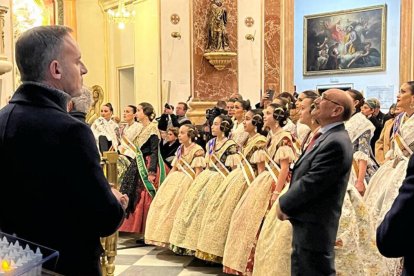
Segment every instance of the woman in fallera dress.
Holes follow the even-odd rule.
[[[95,138],[97,146],[100,152],[108,151],[112,147],[117,148],[118,142],[116,133],[118,128],[118,124],[112,120],[113,110],[113,106],[109,103],[105,103],[101,108],[101,116],[95,120],[91,127],[92,132]]]
[[[206,165],[204,157],[204,150],[194,142],[198,133],[193,125],[182,125],[179,130],[178,138],[181,144],[172,163],[173,168],[169,173],[163,184],[158,191],[150,207],[146,224],[145,243],[165,247],[169,247],[169,240],[175,216],[178,209],[188,189],[193,182],[194,178],[200,174]]]
[[[398,194],[399,189],[405,177],[409,158],[413,154],[414,148],[414,81],[410,81],[401,85],[400,91],[397,97],[397,108],[403,112],[395,118],[392,134],[391,150],[386,155],[386,161],[378,170],[370,180],[364,199],[376,228],[381,223],[386,213],[390,210],[391,206]],[[400,272],[399,259],[379,258],[378,262],[387,264],[387,271],[389,275],[395,275]]]
[[[354,275],[382,275],[382,269],[377,264],[376,260],[380,257],[375,245],[375,229],[370,215],[361,195],[365,193],[365,188],[371,177],[378,168],[377,164],[370,146],[370,141],[373,136],[375,128],[373,124],[360,112],[361,108],[364,104],[363,94],[356,90],[350,90],[346,92],[352,97],[354,104],[354,112],[349,121],[345,122],[345,127],[353,144],[353,164],[343,204],[335,246],[335,263],[338,274],[348,273]]]
[[[290,221],[282,221],[277,218],[276,209],[276,204],[274,204],[265,219],[263,225],[263,227],[258,240],[254,260],[253,275],[262,276],[260,275],[279,276],[288,276],[291,274],[292,228]],[[304,143],[303,141],[301,152],[304,152],[313,136],[319,129],[319,126],[316,121],[312,119],[311,114],[313,101],[319,96],[314,92],[311,91],[302,95],[300,103],[298,104],[299,112],[299,118],[298,122],[306,126],[311,131],[303,137]],[[288,186],[287,184],[286,187],[283,191],[282,194],[287,190]]]
[[[230,135],[231,139],[235,141],[240,147],[244,144],[248,137],[248,134],[245,132],[243,123],[244,121],[246,112],[250,110],[251,108],[250,103],[251,102],[238,99],[237,99],[234,104],[233,128]]]
[[[138,122],[137,115],[136,116],[137,111],[137,107],[133,105],[129,105],[125,107],[123,114],[123,122],[121,123],[122,127],[122,134],[124,134],[130,141],[134,141],[142,129],[143,128],[142,124]]]
[[[151,104],[143,102],[137,108],[137,117],[143,127],[138,135],[131,143],[123,140],[124,146],[136,153],[136,157],[131,163],[124,175],[120,190],[123,194],[127,194],[130,200],[126,212],[126,218],[119,230],[123,232],[131,232],[140,234],[144,234],[145,228],[145,223],[150,205],[158,187],[165,177],[165,168],[161,158],[159,158],[159,132],[156,123],[153,122],[155,115],[154,109]]]
[[[237,152],[237,144],[232,140],[227,138],[232,128],[232,122],[229,116],[221,115],[214,119],[212,127],[212,133],[215,138],[211,139],[207,144],[206,161],[207,167],[193,182],[187,192],[182,203],[177,211],[170,237],[170,247],[176,254],[190,255],[194,255],[196,249],[202,220],[208,203],[217,189],[231,170],[239,164],[240,158]]]
[[[121,141],[127,139],[131,144],[139,134],[143,127],[141,123],[139,123],[136,117],[137,107],[133,105],[129,105],[125,107],[123,114],[123,121],[120,125],[120,131],[121,139],[119,147],[118,145],[118,150],[120,154],[117,162],[118,174],[119,178],[118,183],[122,183],[123,177],[132,160],[136,158],[135,151],[127,149],[129,148],[123,146],[125,142]]]
[[[221,263],[228,231],[230,224],[231,217],[237,204],[245,191],[257,175],[263,171],[265,167],[264,163],[265,159],[263,152],[266,146],[266,138],[262,135],[263,121],[263,113],[259,110],[251,110],[246,113],[243,123],[244,127],[244,131],[248,134],[248,138],[242,146],[241,155],[241,161],[237,169],[233,170],[226,178],[214,194],[207,207],[202,223],[197,248],[196,257],[204,260]]]
[[[266,214],[288,181],[289,175],[289,166],[296,158],[291,134],[283,129],[289,116],[286,107],[281,105],[272,103],[267,108],[264,114],[264,126],[269,129],[267,150],[265,163],[267,170],[262,172],[250,185],[240,200],[232,216],[223,258],[224,272],[232,274],[244,275],[252,272],[256,244],[261,228],[262,223]]]

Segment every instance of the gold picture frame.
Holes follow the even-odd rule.
[[[310,15],[304,17],[304,36],[303,59],[303,76],[324,75],[384,71],[386,67],[386,17],[387,5],[377,5],[363,8],[326,13]]]

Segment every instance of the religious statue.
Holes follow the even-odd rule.
[[[208,37],[206,51],[210,52],[223,51],[229,51],[229,43],[228,36],[226,31],[227,17],[227,12],[223,6],[222,0],[212,0],[211,8],[208,20],[208,26],[207,24],[208,33]]]
[[[100,112],[101,106],[103,103],[103,99],[104,95],[103,90],[99,85],[93,85],[92,90],[93,100],[92,105],[87,115],[86,116],[86,122],[90,125],[92,125],[95,120],[100,116]]]

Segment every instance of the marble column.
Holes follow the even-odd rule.
[[[192,19],[192,66],[191,70],[193,81],[192,101],[190,104],[191,109],[188,115],[196,124],[202,124],[205,120],[205,109],[213,107],[218,100],[227,100],[231,94],[238,92],[238,85],[237,58],[233,59],[229,65],[224,69],[219,71],[212,66],[203,56],[207,43],[207,22],[211,4],[211,0],[194,0],[191,7]],[[231,52],[237,52],[237,1],[231,0],[224,0],[223,5],[227,11],[227,21],[226,30],[228,35]]]
[[[412,0],[401,0],[401,7],[400,36],[400,84],[409,81],[414,80],[414,37],[413,33],[414,21],[414,16],[413,14],[414,10],[414,6]]]
[[[264,54],[264,91],[270,88],[275,90],[277,95],[280,91],[280,44],[281,24],[280,11],[281,13],[280,1],[284,0],[264,0],[264,48],[263,46]]]

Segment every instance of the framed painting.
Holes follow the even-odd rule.
[[[329,84],[317,85],[316,88],[317,93],[320,95],[327,90],[335,88],[338,89],[342,89],[340,90],[346,91],[350,89],[353,89],[354,87],[353,83],[340,83],[336,84]]]
[[[337,12],[304,16],[304,49],[303,76],[317,75],[351,73],[363,72],[384,71],[386,66],[385,62],[386,50],[386,5],[374,6],[356,9],[339,11]]]

